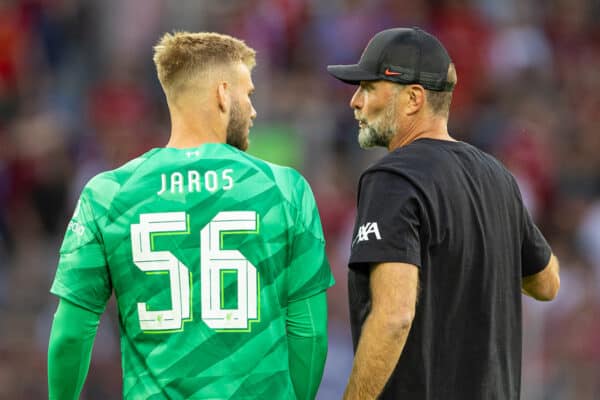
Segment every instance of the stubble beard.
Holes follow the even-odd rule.
[[[233,100],[231,106],[229,120],[226,131],[226,143],[243,151],[246,151],[248,147],[247,124],[238,101]]]

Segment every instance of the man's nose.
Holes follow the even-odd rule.
[[[360,86],[355,92],[352,97],[349,106],[354,109],[361,109],[363,105],[363,97],[361,93]]]

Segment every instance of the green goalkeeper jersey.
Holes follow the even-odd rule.
[[[206,144],[192,149],[161,148],[152,150],[118,169],[100,174],[91,180],[83,190],[61,247],[59,264],[51,292],[76,304],[98,313],[102,313],[113,289],[118,303],[123,373],[123,397],[130,399],[291,399],[295,397],[289,371],[286,332],[286,308],[288,303],[315,295],[331,286],[333,280],[325,253],[325,245],[319,216],[310,187],[302,176],[292,169],[267,163],[225,144]]]

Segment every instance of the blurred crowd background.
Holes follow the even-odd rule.
[[[357,128],[348,104],[353,89],[326,75],[326,64],[355,63],[371,35],[385,28],[417,25],[439,36],[456,64],[459,77],[450,118],[450,131],[456,138],[473,144],[503,160],[517,178],[528,207],[561,261],[562,288],[556,301],[542,304],[524,299],[523,400],[600,399],[600,23],[600,3],[596,0],[218,0],[0,0],[0,399],[46,399],[46,350],[51,321],[57,302],[48,292],[55,271],[59,246],[75,202],[84,183],[96,173],[116,167],[152,148],[165,145],[169,131],[168,111],[152,63],[152,47],[165,30],[218,31],[240,37],[258,51],[258,65],[254,73],[258,117],[251,134],[250,152],[274,162],[295,166],[307,177],[317,197],[337,285],[330,292],[330,351],[319,399],[339,399],[350,369],[352,356],[348,325],[346,267],[353,222],[357,180],[362,170],[385,152],[360,150],[356,142]],[[116,313],[113,303],[103,318],[83,399],[120,399],[120,363]]]

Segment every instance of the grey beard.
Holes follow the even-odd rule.
[[[391,141],[394,135],[393,129],[387,129],[382,132],[371,126],[367,126],[359,129],[359,133],[358,140],[360,147],[364,149],[368,149],[376,147],[383,147],[388,148]]]
[[[382,117],[380,120],[359,129],[358,141],[361,148],[366,149],[377,147],[381,147],[388,148],[397,131],[396,120],[396,98],[395,96],[387,106]]]

